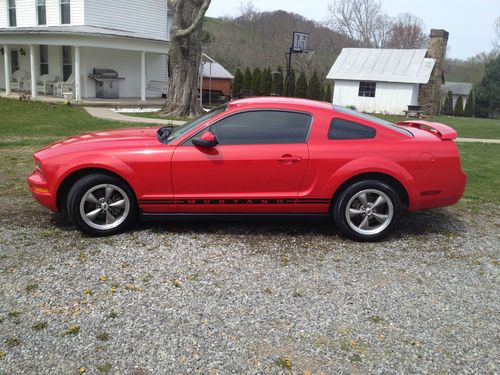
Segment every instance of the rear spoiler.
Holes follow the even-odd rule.
[[[411,120],[407,121],[398,122],[396,125],[416,128],[430,132],[438,137],[443,140],[451,140],[456,139],[458,135],[456,131],[452,128],[446,125],[439,123],[420,120]]]

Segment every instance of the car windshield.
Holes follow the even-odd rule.
[[[177,139],[188,132],[195,127],[200,124],[212,118],[228,109],[228,105],[223,105],[218,107],[183,125],[182,126],[173,128],[168,136],[168,137],[164,143],[169,143]]]
[[[343,113],[367,120],[382,126],[406,135],[413,137],[413,134],[409,131],[390,122],[382,119],[353,110],[337,105],[333,105],[334,110],[337,112]]]

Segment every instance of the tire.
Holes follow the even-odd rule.
[[[380,240],[391,234],[397,226],[401,217],[403,207],[400,196],[394,188],[389,184],[376,180],[357,181],[341,192],[333,208],[333,213],[334,219],[341,233],[348,238],[356,241],[367,242]]]
[[[93,174],[80,178],[71,188],[67,197],[67,208],[68,216],[75,226],[83,232],[92,236],[105,236],[117,234],[125,231],[136,221],[138,210],[135,195],[130,187],[120,179],[116,177],[104,174]]]

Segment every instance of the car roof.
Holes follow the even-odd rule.
[[[240,107],[252,107],[267,106],[271,105],[283,108],[293,109],[289,107],[305,107],[313,109],[324,110],[333,110],[332,104],[327,102],[323,102],[314,100],[295,98],[274,96],[268,97],[256,97],[234,100],[228,103],[229,108]]]

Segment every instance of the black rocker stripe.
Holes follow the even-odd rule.
[[[296,199],[294,198],[278,199],[274,198],[270,199],[262,198],[257,199],[186,199],[181,199],[177,200],[173,199],[167,200],[161,200],[157,199],[153,200],[140,200],[138,204],[145,205],[233,205],[231,204],[240,205],[265,204],[279,205],[284,204],[329,204],[331,199],[313,198],[300,198]]]

